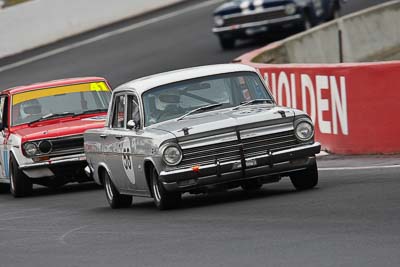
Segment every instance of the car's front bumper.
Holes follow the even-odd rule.
[[[279,18],[260,21],[255,22],[251,22],[235,25],[223,27],[213,27],[212,32],[223,37],[243,37],[247,36],[250,37],[259,33],[268,32],[274,30],[278,30],[287,29],[295,27],[299,27],[303,21],[303,18],[301,14],[295,14],[295,15]]]
[[[60,156],[52,159],[32,163],[22,164],[18,167],[30,178],[42,178],[58,176],[65,176],[84,173],[83,171],[85,166],[87,166],[86,158],[85,154],[80,154],[64,156]]]
[[[161,171],[159,177],[165,188],[169,191],[188,191],[205,186],[228,183],[231,182],[264,177],[270,175],[278,175],[306,169],[314,163],[316,154],[320,152],[321,146],[318,142],[309,145],[288,149],[240,160],[211,164],[203,166],[199,166],[194,169],[192,168],[179,169],[170,171]]]

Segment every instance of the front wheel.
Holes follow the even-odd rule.
[[[233,38],[219,37],[221,47],[225,50],[232,49],[234,48],[235,44],[235,39]]]
[[[340,17],[341,6],[339,0],[332,2],[332,7],[329,9],[331,10],[328,16],[328,21],[330,20],[334,20]]]
[[[313,24],[310,17],[308,13],[306,13],[308,12],[304,13],[303,21],[304,19],[302,26],[301,24],[301,29],[302,31],[306,31],[312,28],[313,26]]]
[[[114,185],[109,176],[108,173],[105,173],[104,181],[104,185],[106,197],[109,204],[112,209],[127,208],[131,206],[132,204],[132,200],[133,200],[132,196],[120,194]]]
[[[10,191],[13,196],[17,198],[18,197],[22,197],[27,196],[32,194],[32,190],[33,186],[32,183],[26,175],[19,169],[19,165],[18,164],[13,156],[11,156],[10,165]]]
[[[163,210],[175,208],[180,204],[181,200],[181,193],[177,192],[170,192],[166,191],[162,184],[159,180],[157,171],[156,171],[154,167],[151,173],[151,188],[154,201],[154,202],[156,206],[159,210]]]
[[[305,190],[310,189],[314,187],[318,184],[318,174],[317,163],[315,162],[309,167],[303,171],[299,171],[290,175],[290,178],[293,185],[297,190]]]

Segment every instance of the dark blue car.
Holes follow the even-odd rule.
[[[213,32],[218,35],[221,45],[223,49],[229,49],[234,47],[236,39],[242,39],[251,38],[261,34],[286,33],[296,32],[308,29],[320,23],[334,19],[338,16],[340,8],[340,0],[234,0],[228,1],[217,8],[214,12],[214,25]]]

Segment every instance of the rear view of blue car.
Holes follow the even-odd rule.
[[[340,0],[233,0],[225,3],[218,7],[214,12],[214,25],[213,32],[219,37],[220,43],[223,49],[230,49],[234,47],[237,39],[242,39],[253,38],[260,35],[268,35],[297,32],[308,29],[323,22],[331,20],[338,16],[340,8]]]

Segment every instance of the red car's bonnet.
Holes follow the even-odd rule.
[[[105,121],[105,117],[103,114],[100,116],[91,117],[75,118],[68,117],[54,120],[44,121],[37,123],[33,124],[30,126],[26,124],[20,126],[16,126],[11,128],[11,133],[19,135],[22,139],[21,142],[23,143],[29,141],[44,139],[57,138],[67,136],[83,134],[86,130],[104,127]]]

